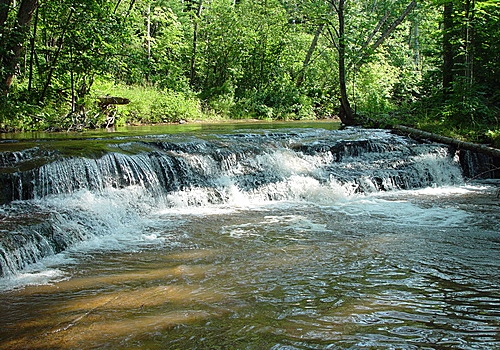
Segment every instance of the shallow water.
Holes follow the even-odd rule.
[[[122,349],[214,348],[225,349],[424,348],[491,349],[500,347],[500,272],[499,202],[492,189],[481,187],[456,187],[339,198],[335,203],[281,202],[250,206],[215,206],[211,208],[182,208],[158,211],[151,216],[150,225],[137,232],[85,242],[65,256],[65,264],[52,266],[61,274],[61,281],[2,293],[0,348],[60,349],[93,348]]]
[[[94,161],[69,157],[59,164],[56,172],[39,172],[59,186],[50,194],[0,207],[1,235],[21,232],[18,226],[28,222],[28,228],[44,229],[36,224],[51,219],[52,235],[75,236],[74,241],[63,251],[0,279],[1,349],[491,349],[500,348],[500,203],[495,186],[457,182],[456,166],[439,145],[429,153],[416,154],[417,145],[398,139],[404,145],[389,155],[384,147],[379,154],[376,147],[365,158],[354,152],[342,164],[324,147],[344,138],[388,139],[384,132],[287,131],[282,135],[269,131],[250,133],[248,128],[233,135],[206,133],[205,140],[215,139],[222,151],[208,143],[192,143],[190,135],[174,135],[175,140],[186,138],[198,153],[177,152],[200,173],[190,170],[197,186],[186,186],[167,193],[150,188],[158,179],[139,171],[136,183],[125,186],[94,186],[98,189],[63,187],[74,161],[94,169],[102,157]],[[408,190],[396,190],[393,169],[417,171],[421,167],[433,186]],[[143,153],[135,158],[125,158],[137,147],[127,137],[102,144],[119,144],[123,153],[113,159],[128,164],[149,166]],[[346,176],[359,173],[356,182],[340,184],[332,174]],[[403,163],[405,149],[411,150],[409,158]],[[218,176],[216,184],[202,179]],[[253,150],[258,147],[270,148],[267,153]],[[373,172],[383,182],[371,182]],[[351,189],[364,184],[364,193]],[[214,159],[221,159],[222,165],[214,165]],[[378,191],[380,183],[389,191]]]

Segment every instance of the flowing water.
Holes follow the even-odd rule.
[[[334,130],[330,124],[256,125],[240,124],[158,132],[79,136],[71,139],[53,135],[49,138],[0,142],[1,203],[0,210],[0,318],[0,349],[500,349],[500,203],[495,186],[466,181],[456,155],[444,145],[418,142],[383,131],[358,129]]]

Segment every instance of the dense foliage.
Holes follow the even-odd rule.
[[[407,123],[475,140],[492,141],[499,133],[500,98],[499,81],[500,3],[495,0],[358,0],[80,0],[74,1],[0,0],[0,130],[45,129],[56,130],[98,127],[109,123],[110,114],[120,123],[153,123],[212,118],[312,119],[338,116],[347,124],[364,123],[368,118],[379,123]],[[130,99],[130,104],[104,108],[98,96],[113,95]]]

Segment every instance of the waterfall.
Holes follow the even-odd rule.
[[[144,225],[144,218],[159,208],[190,206],[230,205],[234,203],[288,200],[315,201],[333,201],[340,196],[461,184],[463,180],[460,162],[453,152],[444,145],[419,142],[380,130],[366,130],[353,128],[340,131],[330,131],[319,129],[249,132],[178,137],[165,135],[139,138],[110,138],[98,152],[93,151],[85,155],[85,148],[77,155],[56,149],[38,146],[20,150],[0,152],[0,223],[0,276],[12,275],[47,256],[56,254],[77,243],[98,235],[107,235],[117,230],[133,230],[138,225]]]

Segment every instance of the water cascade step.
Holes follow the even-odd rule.
[[[417,141],[382,130],[367,130],[351,128],[343,130],[306,129],[247,131],[196,136],[186,135],[159,135],[155,136],[80,140],[78,152],[68,150],[68,141],[61,147],[47,141],[27,148],[1,147],[9,149],[0,152],[0,276],[4,277],[15,274],[46,257],[56,254],[92,236],[108,234],[114,230],[133,230],[136,223],[156,208],[172,208],[178,206],[191,206],[230,205],[234,203],[277,200],[332,201],[339,197],[381,191],[389,191],[461,184],[464,180],[461,165],[453,150],[442,144]]]

